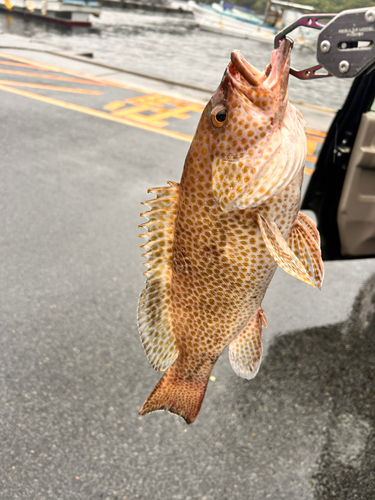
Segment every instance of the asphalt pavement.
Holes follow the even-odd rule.
[[[136,321],[137,300],[144,283],[139,234],[141,202],[149,198],[147,189],[179,178],[204,97],[155,82],[154,90],[129,76],[63,55],[27,50],[15,39],[0,37],[0,88],[1,104],[0,141],[2,181],[0,185],[1,224],[0,239],[0,498],[6,500],[104,500],[111,499],[192,500],[242,499],[257,500],[370,500],[374,499],[375,469],[375,263],[373,259],[327,262],[325,281],[321,293],[278,270],[266,296],[264,307],[270,327],[264,332],[265,356],[258,376],[251,382],[236,377],[224,352],[214,369],[199,417],[190,427],[178,417],[162,411],[139,418],[138,411],[161,375],[152,370],[140,344]],[[310,161],[307,165],[305,184],[314,166],[314,159],[326,129],[310,129]]]

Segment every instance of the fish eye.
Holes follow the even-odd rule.
[[[227,119],[227,112],[226,108],[222,105],[217,105],[211,112],[211,122],[214,127],[219,128],[220,128],[226,123]]]

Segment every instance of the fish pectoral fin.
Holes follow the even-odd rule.
[[[319,233],[314,222],[307,216],[305,214],[299,213],[297,218],[292,228],[288,242],[291,249],[311,277],[316,287],[321,288],[324,275],[324,266],[321,256],[321,252],[319,244],[320,240]]]
[[[274,221],[266,219],[262,215],[257,214],[257,220],[262,236],[268,250],[276,262],[284,271],[302,281],[315,287],[315,283],[312,276],[312,271],[309,272],[291,249]]]
[[[288,103],[281,128],[275,126],[270,133],[263,132],[264,138],[262,145],[258,150],[251,149],[251,153],[242,155],[237,159],[224,159],[220,157],[215,157],[212,163],[212,181],[213,193],[222,210],[226,212],[241,209],[256,208],[284,191],[302,171],[307,152],[307,145],[303,122],[298,116],[298,111]]]
[[[142,214],[150,220],[140,226],[147,229],[146,233],[139,235],[149,240],[141,247],[147,250],[143,256],[148,260],[144,264],[148,270],[144,273],[147,277],[146,285],[140,296],[138,307],[138,328],[145,351],[150,363],[156,370],[164,371],[174,362],[178,355],[178,351],[173,330],[172,317],[171,279],[172,275],[172,251],[175,221],[178,207],[179,185],[175,183],[169,183],[169,187],[157,188],[150,189],[149,192],[156,194],[156,199],[143,203],[150,206],[151,210]]]
[[[259,370],[263,351],[262,340],[262,323],[265,327],[266,322],[263,310],[261,308],[253,315],[248,324],[242,331],[229,345],[229,355],[230,363],[235,373],[242,378],[251,379],[255,377]]]

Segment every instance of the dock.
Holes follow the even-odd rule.
[[[215,366],[201,411],[193,426],[163,411],[139,418],[138,411],[160,377],[149,365],[139,339],[136,314],[138,297],[144,284],[139,232],[141,202],[149,199],[148,188],[180,180],[184,160],[203,107],[214,89],[195,88],[100,63],[93,58],[5,34],[0,35],[0,68],[2,181],[1,185],[0,416],[1,442],[0,453],[0,499],[141,500],[257,500],[372,499],[375,480],[375,335],[375,268],[373,259],[327,262],[324,284],[321,293],[278,270],[262,303],[270,326],[264,333],[265,354],[258,376],[252,381],[240,379],[232,371],[225,351]],[[327,130],[334,116],[332,111],[299,104],[307,122],[308,153],[304,185],[308,184]]]

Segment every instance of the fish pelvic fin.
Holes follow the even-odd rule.
[[[172,290],[171,292],[173,246],[175,221],[178,209],[179,183],[168,182],[170,186],[150,189],[149,192],[155,194],[157,198],[143,203],[150,206],[150,211],[140,214],[150,220],[139,227],[147,229],[146,233],[139,235],[147,239],[147,243],[142,246],[147,252],[143,255],[147,260],[144,265],[148,268],[145,274],[147,278],[145,289],[141,293],[138,305],[138,327],[142,343],[150,363],[156,370],[164,371],[174,362],[178,355],[178,351],[175,340],[172,322]]]
[[[316,286],[313,276],[312,271],[308,271],[302,262],[298,258],[296,254],[292,250],[274,221],[266,219],[259,212],[256,217],[265,245],[277,264],[286,272],[296,278],[314,287]]]
[[[264,313],[262,308],[259,308],[257,312],[252,316],[248,324],[241,332],[229,345],[229,355],[230,363],[234,371],[238,376],[249,380],[255,377],[259,370],[261,362],[263,350],[262,341],[262,324],[267,328],[267,324]]]
[[[288,241],[289,247],[303,265],[316,286],[321,290],[324,274],[324,265],[321,257],[320,242],[320,236],[315,224],[308,216],[300,212],[291,230],[290,236]]]
[[[179,375],[178,359],[166,372],[159,381],[150,395],[140,410],[140,415],[144,415],[156,411],[166,410],[183,418],[187,424],[191,424],[196,418],[200,410],[203,401],[211,370],[203,377],[199,377],[199,379],[185,378]]]

